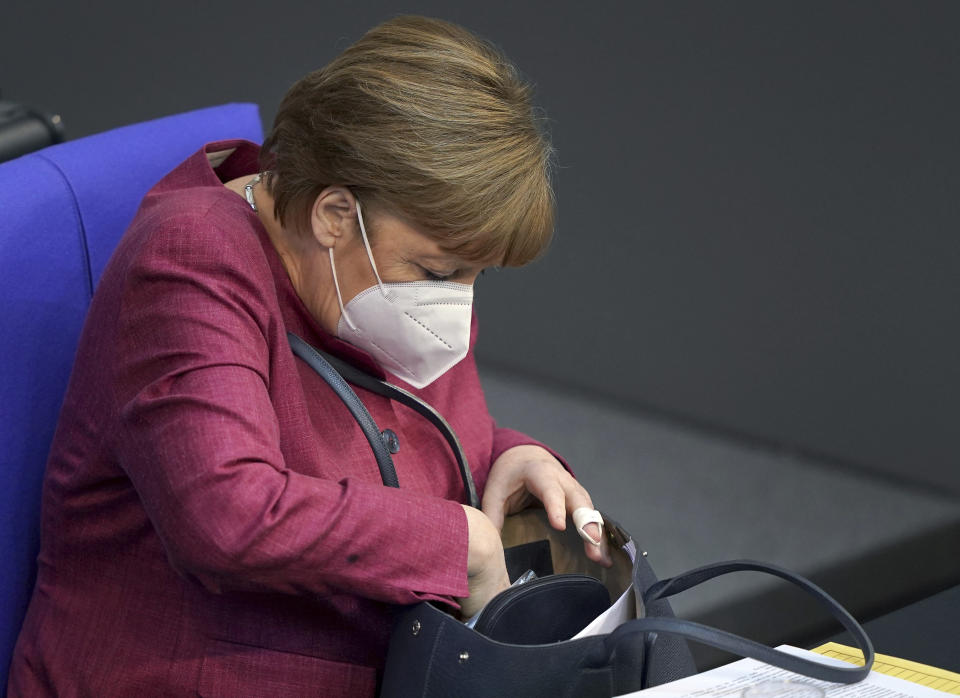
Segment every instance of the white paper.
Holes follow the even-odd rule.
[[[850,685],[827,682],[810,679],[748,658],[724,666],[664,685],[624,695],[619,698],[633,697],[642,698],[708,698],[721,697],[738,698],[744,689],[764,681],[787,680],[807,683],[821,688],[828,698],[942,698],[949,694],[893,677],[873,672],[862,682]],[[852,665],[819,654],[782,644],[778,649],[822,663],[848,667]]]
[[[595,619],[571,639],[577,639],[602,634],[608,634],[627,621],[643,617],[645,613],[642,600],[637,597],[632,583],[627,589],[610,608]],[[635,542],[631,538],[622,548],[633,565],[637,554]]]
[[[602,634],[608,634],[624,623],[638,617],[638,610],[634,599],[633,586],[631,585],[609,609],[600,615],[571,639],[577,639]]]

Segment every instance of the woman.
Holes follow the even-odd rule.
[[[485,405],[473,358],[472,286],[484,267],[526,264],[544,249],[553,225],[548,146],[533,115],[528,89],[502,55],[461,28],[436,20],[406,16],[376,27],[325,68],[307,76],[288,91],[263,149],[239,140],[208,144],[151,189],[100,281],[85,328],[47,467],[38,580],[11,669],[10,695],[373,695],[384,658],[393,607],[431,599],[469,616],[508,584],[498,531],[504,516],[540,500],[557,529],[576,508],[593,508],[589,497],[550,451],[526,436],[494,425]],[[419,395],[443,414],[458,434],[483,497],[481,511],[465,505],[460,475],[440,434],[417,414],[365,390],[356,391],[380,427],[394,431],[399,489],[384,487],[368,444],[355,421],[326,383],[290,352],[287,332]],[[608,564],[606,545],[587,542],[587,556]],[[583,537],[601,540],[597,524],[588,524]]]

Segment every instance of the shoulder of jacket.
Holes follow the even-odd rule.
[[[246,212],[238,203],[245,205],[234,192],[214,187],[198,187],[152,197],[136,215],[128,230],[128,235],[140,241],[144,252],[174,252],[180,255],[208,257],[238,256],[248,262],[259,260],[267,267],[256,224],[252,218],[253,212]]]

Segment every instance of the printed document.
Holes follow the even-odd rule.
[[[619,698],[721,698],[739,698],[744,689],[768,681],[783,681],[787,680],[814,685],[822,689],[826,698],[943,698],[950,694],[901,679],[873,672],[863,681],[852,685],[831,683],[808,678],[749,659],[743,659],[724,666],[664,685],[624,695]],[[849,667],[849,663],[783,644],[778,649],[823,663]]]

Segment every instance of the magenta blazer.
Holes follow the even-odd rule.
[[[373,373],[384,376],[367,354],[325,333],[301,304],[255,212],[221,182],[257,172],[258,147],[242,140],[208,144],[151,189],[104,272],[90,309],[47,466],[37,583],[12,662],[10,696],[225,696],[374,695],[395,605],[432,600],[454,605],[453,597],[466,595],[467,523],[461,507],[463,488],[453,456],[440,434],[418,414],[362,389],[357,392],[380,427],[397,433],[401,448],[394,458],[401,489],[383,487],[371,449],[354,419],[327,385],[288,349],[287,330]],[[535,440],[496,426],[488,413],[471,350],[469,356],[419,394],[445,416],[460,438],[481,493],[492,461],[507,448]],[[215,170],[207,154],[232,148],[234,152]]]

